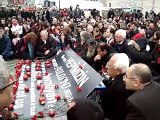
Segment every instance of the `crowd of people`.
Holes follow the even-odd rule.
[[[16,59],[29,59],[33,60],[38,59],[48,59],[54,57],[58,50],[64,50],[68,48],[72,49],[84,60],[100,74],[103,75],[108,74],[109,79],[103,81],[107,89],[101,95],[101,101],[99,105],[87,100],[79,99],[74,101],[67,113],[68,120],[103,120],[104,118],[112,120],[160,120],[160,96],[159,98],[160,85],[156,82],[159,82],[160,68],[160,14],[156,14],[152,11],[144,15],[140,13],[126,13],[122,15],[111,9],[108,14],[108,18],[105,18],[96,13],[92,13],[92,15],[86,17],[78,4],[74,10],[72,6],[70,9],[65,9],[58,11],[54,6],[50,9],[46,8],[34,11],[16,10],[12,10],[8,11],[3,8],[0,11],[0,22],[0,53],[5,61]],[[7,106],[10,102],[10,88],[2,89],[5,85],[9,84],[8,78],[9,78],[8,72],[0,72],[0,114],[3,114],[3,108]],[[4,67],[0,67],[1,70]]]

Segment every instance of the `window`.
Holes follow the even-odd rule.
[[[111,3],[109,3],[109,7],[111,7]]]

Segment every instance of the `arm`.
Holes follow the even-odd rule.
[[[151,62],[151,56],[145,51],[138,51],[134,46],[130,45],[128,47],[128,51],[132,60],[134,61],[132,62],[140,62],[144,63]]]

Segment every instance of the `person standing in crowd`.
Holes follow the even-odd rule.
[[[49,8],[45,8],[45,10],[43,12],[42,17],[43,15],[42,19],[44,22],[46,22],[44,21],[50,22],[50,13]]]
[[[127,70],[129,66],[129,59],[127,55],[123,53],[115,53],[110,59],[107,63],[105,67],[106,67],[107,73],[109,75],[112,82],[110,86],[105,86],[107,87],[106,91],[102,94],[102,109],[104,110],[104,114],[105,118],[107,118],[111,120],[125,120],[126,116],[127,116],[126,101],[129,96],[132,95],[133,92],[128,90],[126,90],[125,85],[123,81],[123,77]]]
[[[5,62],[2,57],[1,55],[0,58],[0,120],[5,120],[9,119],[10,115],[7,110],[3,109],[9,106],[11,104],[12,100],[12,88],[10,86],[13,84],[10,84],[10,76],[9,72],[7,68],[7,66]],[[6,87],[7,86],[9,87]]]
[[[97,105],[99,104],[89,99],[77,99],[73,100],[70,104],[69,102],[69,105],[67,113],[67,120],[104,120],[103,111],[99,105]]]
[[[41,38],[41,40],[37,41],[36,50],[36,54],[37,58],[42,59],[47,59],[52,57],[56,55],[57,51],[56,46],[56,42],[51,35],[50,37],[48,33],[46,30],[42,30],[40,34]]]
[[[0,12],[0,19],[4,18],[2,19],[4,19],[8,17],[7,11],[6,11],[5,7],[1,7]]]
[[[152,80],[152,75],[150,69],[147,65],[140,63],[139,64],[135,64],[129,67],[129,68],[127,71],[125,77],[124,75],[124,80],[126,84],[126,89],[136,91],[135,93],[128,98],[127,103],[128,109],[128,113],[126,119],[127,120],[160,120],[160,95],[159,97],[160,89],[160,85]]]
[[[74,16],[73,6],[70,6],[69,11],[69,17],[72,19]]]
[[[115,14],[113,9],[111,8],[108,13],[108,18],[114,18]]]
[[[50,14],[51,19],[56,18],[60,17],[59,16],[59,14],[56,7],[54,5],[51,9]]]
[[[82,12],[80,8],[79,9],[79,5],[77,5],[75,10],[74,11],[74,15],[75,19],[80,18],[81,18],[82,14]]]

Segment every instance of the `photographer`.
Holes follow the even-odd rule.
[[[88,39],[90,40],[87,40],[86,45],[85,43],[86,51],[82,56],[82,57],[89,65],[93,67],[94,63],[94,57],[95,57],[97,53],[96,49],[97,45],[96,41],[92,39]]]

